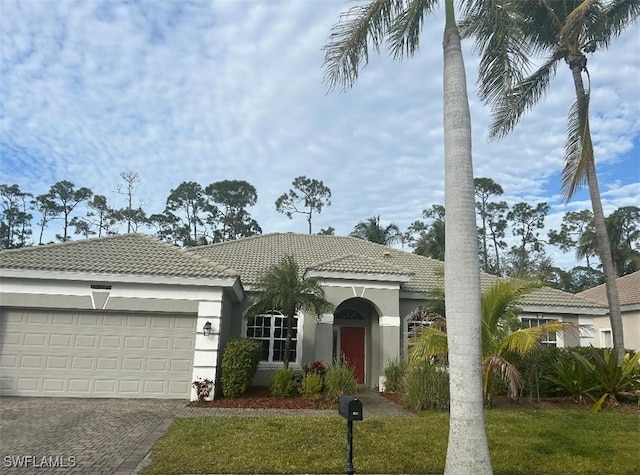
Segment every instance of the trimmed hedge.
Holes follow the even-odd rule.
[[[224,351],[222,362],[222,388],[224,397],[232,398],[241,396],[246,391],[252,380],[257,370],[261,355],[262,346],[259,341],[243,338],[236,338],[228,342]]]

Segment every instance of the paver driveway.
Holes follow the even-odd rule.
[[[1,397],[0,402],[0,473],[41,475],[54,472],[54,468],[45,468],[46,465],[59,465],[54,473],[111,474],[131,474],[160,436],[164,434],[179,407],[184,407],[186,401],[139,399],[102,399]],[[24,468],[10,468],[21,462]]]

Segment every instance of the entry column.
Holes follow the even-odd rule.
[[[400,332],[401,320],[399,316],[381,316],[379,319],[380,343],[380,357],[379,366],[380,370],[379,379],[379,387],[382,389],[385,385],[384,370],[390,362],[399,358],[400,354]]]

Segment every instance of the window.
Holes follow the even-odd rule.
[[[246,337],[261,341],[262,345],[262,350],[261,361],[266,362],[280,362],[284,360],[287,329],[287,317],[279,312],[273,312],[268,314],[256,316],[248,319],[247,326]],[[292,339],[289,357],[289,362],[295,362],[297,357],[297,346],[298,318],[295,316],[292,329]]]
[[[521,320],[525,328],[529,328],[539,326],[543,324],[558,321],[554,319],[547,319],[536,317],[525,317]],[[540,338],[540,342],[543,346],[556,347],[558,346],[557,332],[548,332]]]
[[[363,320],[363,316],[356,310],[352,308],[346,307],[335,312],[335,319],[352,320]]]
[[[421,333],[422,329],[426,327],[432,327],[436,329],[444,331],[446,330],[445,320],[441,315],[422,306],[418,306],[404,319],[405,323],[404,327],[403,342],[404,340],[403,350],[408,357],[409,351],[409,342],[410,338],[417,336]]]
[[[600,330],[601,338],[601,343],[602,347],[607,348],[613,348],[613,345],[612,332],[609,328],[604,330]]]

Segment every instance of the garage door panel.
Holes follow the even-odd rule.
[[[40,312],[36,315],[17,310],[2,309],[3,331],[0,335],[1,363],[0,395],[100,397],[134,397],[189,398],[190,394],[196,329],[196,316],[187,317],[166,315],[132,315],[65,313]]]

